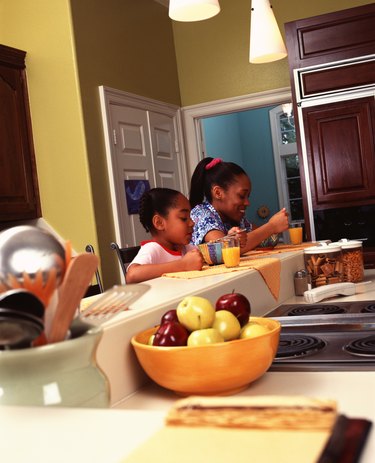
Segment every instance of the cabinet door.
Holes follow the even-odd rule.
[[[375,119],[375,100],[371,97],[357,99],[310,107],[303,109],[303,121],[306,140],[306,147],[310,172],[312,200],[314,209],[325,209],[335,207],[345,207],[357,205],[375,203],[375,142],[373,123]]]
[[[0,170],[1,174],[0,189],[0,221],[22,220],[40,217],[40,206],[36,171],[31,132],[31,125],[27,97],[24,69],[20,63],[23,52],[6,47],[0,45]]]

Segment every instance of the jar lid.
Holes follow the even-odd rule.
[[[341,239],[337,242],[331,244],[334,245],[339,246],[343,249],[347,249],[358,248],[362,247],[362,241],[356,240]]]
[[[313,254],[330,253],[341,252],[342,249],[340,245],[334,246],[331,244],[324,244],[326,245],[322,245],[306,248],[304,251],[305,254]]]

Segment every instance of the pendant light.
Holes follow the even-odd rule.
[[[169,17],[176,21],[188,22],[197,21],[208,19],[214,16],[220,12],[220,6],[218,0],[170,0],[169,5]]]
[[[287,52],[279,29],[271,6],[268,0],[251,0],[250,50],[250,63],[266,63],[275,61],[283,58],[287,56]]]

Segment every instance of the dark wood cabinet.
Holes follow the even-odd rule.
[[[368,266],[375,266],[375,231],[370,226],[371,214],[366,210],[375,206],[375,26],[375,2],[367,5],[304,19],[285,24],[286,37],[298,150],[300,161],[304,214],[307,238],[311,239],[315,231],[326,230],[323,222],[329,222],[336,209],[345,222],[336,224],[337,230],[355,234],[358,229],[366,230],[365,256]],[[341,238],[354,238],[358,236],[341,236]],[[352,230],[345,226],[352,222]]]
[[[311,191],[313,209],[317,210],[338,207],[349,207],[358,204],[375,204],[375,130],[373,126],[375,119],[375,100],[372,96],[309,107],[302,109],[308,162],[309,166]]]
[[[41,211],[36,167],[33,144],[31,122],[28,99],[26,79],[25,60],[26,52],[2,45],[0,45],[0,170],[1,174],[0,189],[0,222],[33,219],[41,216]]]

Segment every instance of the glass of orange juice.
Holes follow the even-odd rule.
[[[302,243],[303,239],[303,231],[302,227],[292,227],[294,228],[289,228],[289,234],[291,243],[295,245],[299,245]]]
[[[225,266],[229,268],[238,266],[240,262],[240,243],[238,237],[228,237],[222,240],[222,255]]]

